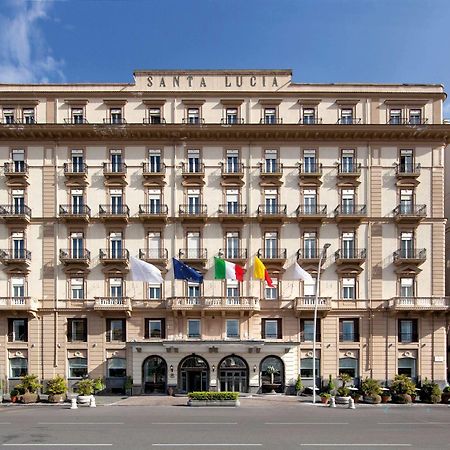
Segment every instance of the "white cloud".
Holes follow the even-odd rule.
[[[10,6],[8,15],[4,11],[0,16],[0,82],[7,83],[36,83],[61,81],[65,79],[62,69],[64,61],[55,59],[50,48],[47,43],[42,30],[42,22],[48,19],[48,13],[55,0],[10,0]]]

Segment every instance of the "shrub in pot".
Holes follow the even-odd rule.
[[[383,390],[381,394],[381,402],[384,403],[389,403],[387,402],[391,401],[391,395],[390,391]]]
[[[57,403],[62,402],[66,400],[66,395],[68,387],[66,380],[58,375],[48,381],[47,386],[48,401],[51,403]]]
[[[320,394],[322,404],[328,404],[329,401],[331,397],[331,394],[327,392],[324,392]]]
[[[338,378],[341,380],[342,384],[337,390],[336,393],[336,402],[339,403],[348,403],[350,399],[350,390],[347,386],[346,384],[350,382],[352,378],[349,374],[345,373],[341,373]]]
[[[16,389],[12,389],[10,392],[10,400],[12,403],[16,403],[18,401],[19,391]]]
[[[295,386],[295,390],[297,394],[301,392],[303,390],[303,386],[300,374],[299,374],[296,381]]]
[[[390,389],[392,393],[394,402],[404,404],[408,403],[412,403],[412,396],[415,395],[415,390],[416,386],[414,382],[410,378],[405,375],[396,375],[391,385]]]
[[[380,404],[381,400],[382,389],[380,384],[377,380],[367,377],[362,381],[361,389],[364,395],[364,402],[374,404]]]
[[[446,386],[443,390],[441,397],[441,399],[442,403],[446,404],[450,403],[450,386]]]
[[[21,377],[21,382],[16,387],[17,390],[22,391],[20,397],[20,401],[24,403],[35,403],[39,400],[39,396],[37,391],[42,388],[42,384],[40,384],[36,375],[32,374]]]
[[[423,402],[430,403],[437,403],[441,402],[441,390],[438,384],[430,381],[426,377],[421,389],[420,394],[420,398]]]
[[[132,393],[133,382],[133,378],[131,376],[127,376],[127,377],[124,383],[124,390],[126,395],[131,395]]]
[[[91,398],[94,393],[94,380],[90,379],[81,379],[76,385],[76,390],[78,394],[77,399],[79,403],[89,403]]]
[[[92,380],[93,382],[93,390],[94,390],[93,394],[97,394],[102,391],[105,390],[106,386],[105,382],[104,382],[103,378],[99,377]]]

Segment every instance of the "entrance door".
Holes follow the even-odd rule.
[[[143,373],[144,393],[149,394],[166,394],[167,372],[167,365],[165,361],[161,357],[157,356],[150,356],[144,361],[143,366]]]
[[[248,370],[246,362],[238,356],[234,355],[230,355],[222,360],[219,366],[220,391],[243,392],[248,392]]]
[[[201,357],[193,355],[186,358],[181,362],[179,367],[180,377],[180,384],[182,392],[204,391],[208,391],[209,387],[209,370],[207,362]]]

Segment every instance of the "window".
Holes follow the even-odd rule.
[[[353,149],[343,149],[341,155],[341,173],[354,173],[356,170],[356,165],[355,150]]]
[[[8,342],[28,342],[28,319],[18,319],[8,318]]]
[[[229,214],[238,214],[239,212],[239,190],[237,189],[226,189],[226,213]]]
[[[302,111],[302,123],[307,125],[308,124],[315,124],[316,122],[316,118],[315,109],[313,108],[307,107],[309,108],[303,108]]]
[[[68,372],[68,378],[84,378],[88,376],[87,358],[79,357],[75,357],[73,358],[69,358],[68,361],[68,365],[69,369]]]
[[[151,259],[159,259],[161,256],[161,247],[162,241],[161,232],[159,231],[150,231],[152,232],[148,232],[147,236],[148,254],[148,258]]]
[[[107,364],[107,377],[112,378],[122,378],[126,377],[126,358],[121,358],[116,357],[108,359]]]
[[[225,237],[225,259],[234,259],[239,258],[240,248],[240,236],[238,231],[227,231]]]
[[[13,232],[11,235],[11,243],[12,257],[15,259],[22,259],[26,257],[25,246],[24,232]]]
[[[200,300],[199,298],[201,294],[201,288],[199,283],[189,282],[187,284],[187,290],[188,302],[191,304],[199,304]]]
[[[238,123],[238,109],[236,108],[226,108],[226,124],[234,124]]]
[[[12,192],[12,198],[13,214],[25,214],[25,191],[21,189],[13,189]]]
[[[413,190],[409,189],[401,189],[400,192],[400,213],[403,214],[413,214],[414,212],[414,203]]]
[[[405,357],[403,358],[399,358],[398,361],[398,374],[401,375],[405,375],[410,378],[414,379],[417,377],[416,368],[416,358]]]
[[[238,338],[240,337],[239,326],[239,320],[237,319],[227,319],[226,322],[226,337],[229,338]]]
[[[82,124],[85,122],[84,117],[84,113],[83,108],[75,107],[73,108],[71,108],[71,120],[72,124]]]
[[[194,259],[202,258],[200,246],[201,236],[199,231],[190,231],[186,233],[187,253],[187,258]]]
[[[300,375],[302,379],[313,378],[313,360],[312,356],[307,358],[302,358],[300,361]],[[320,359],[316,357],[315,361],[316,369],[316,378],[320,377]]]
[[[122,124],[123,122],[122,113],[122,109],[120,108],[110,108],[110,122],[113,124]]]
[[[308,149],[310,150],[304,150],[303,155],[304,173],[315,173],[318,171],[317,162],[316,150],[312,149]]]
[[[67,324],[68,329],[67,332],[68,342],[77,342],[75,341],[83,342],[87,342],[87,318],[77,318],[75,319],[68,319]]]
[[[341,200],[342,214],[354,214],[355,210],[355,193],[354,189],[342,189],[341,194]]]
[[[300,328],[301,334],[300,338],[302,342],[312,342],[314,337],[314,321],[311,319],[300,319]],[[316,325],[316,341],[319,342],[321,341],[321,336],[320,332],[321,328],[320,323],[320,318],[318,318]]]
[[[347,259],[351,259],[355,257],[355,234],[352,230],[347,232],[343,232],[341,236],[342,256],[342,258]]]
[[[356,278],[352,277],[348,277],[350,278],[343,278],[342,281],[342,297],[343,299],[352,300],[356,299]]]
[[[400,285],[400,297],[405,298],[409,298],[414,297],[414,278],[412,277],[403,277],[399,279]]]
[[[3,108],[3,123],[6,124],[14,124],[15,122],[15,112],[13,108]]]
[[[415,168],[414,165],[414,157],[413,150],[411,149],[401,149],[400,152],[400,165],[399,169],[400,173],[413,173]]]
[[[11,277],[10,281],[11,289],[11,296],[15,298],[21,298],[25,296],[25,278],[23,277]]]
[[[226,151],[226,173],[239,173],[240,171],[239,156],[239,150],[229,149],[227,150]]]
[[[274,231],[269,231],[271,232],[265,232],[264,235],[264,257],[267,258],[277,258],[278,256],[278,232]]]
[[[151,173],[157,173],[161,172],[161,150],[159,149],[149,149],[148,152],[148,171]]]
[[[121,299],[123,296],[123,279],[121,278],[117,278],[113,277],[115,278],[110,278],[108,279],[109,283],[109,291],[110,297],[117,298]]]
[[[201,197],[201,193],[200,189],[188,189],[187,192],[187,210],[188,214],[195,215],[199,214],[200,212]]]
[[[389,123],[392,124],[401,124],[402,122],[402,113],[401,109],[391,109],[389,112]]]
[[[282,319],[262,319],[262,339],[282,339]]]
[[[307,305],[308,304],[310,304],[314,305],[315,300],[316,288],[316,279],[314,276],[313,279],[310,281],[305,280],[303,284],[303,290],[304,296],[308,301]],[[321,300],[319,298],[318,300],[318,304],[320,304]]]
[[[409,232],[403,231],[400,234],[400,257],[403,258],[412,258],[414,257],[413,232],[407,231]]]
[[[188,161],[188,172],[191,173],[201,173],[201,169],[200,150],[196,149],[191,149],[187,151]]]
[[[34,108],[23,108],[22,112],[23,118],[23,123],[28,124],[33,124],[36,122],[35,119],[35,112]]]
[[[72,214],[83,214],[84,212],[84,194],[82,189],[72,189],[70,192]]]
[[[316,258],[317,258],[318,254],[317,249],[317,237],[316,232],[304,232],[303,235],[303,258],[309,259]]]
[[[398,319],[398,339],[400,343],[405,343],[418,342],[418,319]]]
[[[317,190],[315,189],[303,189],[303,196],[304,214],[316,214],[317,212]]]
[[[265,189],[264,191],[265,209],[265,214],[277,214],[279,213],[278,208],[278,193],[276,189]]]
[[[13,149],[12,152],[12,157],[14,172],[16,173],[20,173],[25,172],[25,151],[22,149]]]
[[[340,358],[339,361],[339,374],[344,373],[349,375],[353,378],[357,378],[359,375],[358,364],[358,360],[355,358],[344,357],[346,358]]]
[[[409,114],[409,123],[412,124],[421,124],[422,122],[422,114],[421,109],[410,109]]]
[[[225,280],[226,297],[226,301],[228,305],[239,304],[240,301],[239,296],[239,282],[236,280]]]
[[[165,337],[165,319],[146,319],[145,330],[145,338],[147,339],[151,338],[158,339],[164,339]]]
[[[359,342],[359,319],[339,319],[340,342]]]
[[[106,319],[106,341],[109,342],[115,341],[126,342],[126,319]]]
[[[187,123],[190,124],[199,124],[200,122],[200,112],[199,108],[188,108],[187,113]]]
[[[153,284],[149,283],[148,286],[148,298],[151,300],[160,300],[162,296],[161,297],[162,285],[160,284]]]
[[[275,173],[279,172],[278,163],[278,154],[277,150],[268,149],[266,150],[265,151],[265,172],[268,173]]]
[[[123,193],[122,189],[110,189],[109,194],[110,194],[111,210],[111,214],[119,214],[119,215],[124,213],[123,202]]]
[[[110,168],[111,172],[116,173],[122,172],[124,168],[123,161],[122,151],[120,149],[110,150],[110,163],[111,167]]]
[[[160,124],[162,120],[161,119],[161,108],[157,107],[153,107],[155,108],[149,108],[148,112],[148,116],[149,120],[148,119],[149,124]]]
[[[148,210],[149,214],[161,214],[163,211],[161,206],[162,202],[162,194],[161,189],[149,189],[148,192]]]
[[[276,278],[272,277],[271,276],[273,287],[271,287],[266,284],[265,283],[264,292],[264,298],[267,300],[277,300],[279,295],[278,292],[279,292],[278,285],[278,281]]]
[[[123,256],[123,244],[122,233],[120,232],[110,232],[109,235],[109,256],[113,259],[121,259]]]
[[[70,298],[74,300],[80,300],[84,299],[84,279],[82,278],[71,278],[70,281]]]
[[[70,257],[74,259],[80,259],[84,258],[84,236],[82,232],[72,232],[70,235]]]
[[[27,375],[28,373],[28,362],[27,358],[19,357],[9,358],[10,372],[10,378],[19,378]]]
[[[275,124],[277,123],[277,119],[276,108],[270,107],[268,108],[264,108],[264,112],[263,123],[266,124]]]
[[[354,121],[353,116],[353,109],[351,108],[342,108],[341,111],[341,116],[340,123],[343,124],[353,124]]]
[[[84,157],[83,150],[76,149],[72,149],[71,152],[72,172],[77,173],[82,173],[85,171],[84,164]]]
[[[201,321],[198,319],[189,319],[188,322],[188,337],[191,338],[200,338],[201,336],[201,327],[200,329]]]

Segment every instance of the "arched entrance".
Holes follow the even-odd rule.
[[[248,379],[249,375],[248,366],[244,359],[235,355],[231,355],[223,358],[219,365],[219,373],[220,391],[243,392],[248,392]]]
[[[279,357],[271,355],[272,356],[268,356],[261,361],[260,368],[260,375],[261,389],[263,393],[273,392],[274,391],[280,393],[284,392],[284,381],[285,377],[284,372],[284,365],[283,361]]]
[[[144,393],[148,394],[153,393],[166,393],[167,375],[167,364],[164,359],[157,355],[153,355],[145,359],[143,363],[143,379]]]
[[[180,362],[179,367],[180,386],[182,392],[205,391],[209,391],[209,368],[208,364],[204,358],[193,354],[185,358]]]

